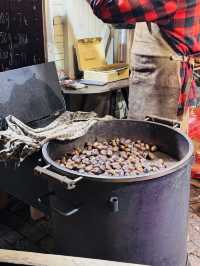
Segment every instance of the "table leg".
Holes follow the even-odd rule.
[[[129,88],[128,87],[126,88],[122,88],[121,90],[127,106],[127,109],[129,109]]]
[[[8,198],[8,194],[5,192],[0,192],[0,209],[5,209],[7,206],[9,201]]]

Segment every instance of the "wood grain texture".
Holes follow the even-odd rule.
[[[25,265],[40,266],[89,266],[142,266],[142,265],[126,263],[121,263],[105,261],[97,260],[82,258],[68,257],[55,255],[51,255],[35,253],[16,251],[4,250],[0,249],[0,262],[7,263],[21,264]]]

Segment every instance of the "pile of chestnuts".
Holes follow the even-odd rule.
[[[115,138],[110,140],[101,142],[97,141],[93,143],[86,143],[83,149],[74,149],[72,153],[66,155],[62,158],[57,161],[60,165],[68,169],[91,175],[114,176],[121,176],[119,177],[128,176],[146,174],[150,174],[161,170],[167,167],[166,162],[161,158],[159,158],[158,154],[159,148],[155,145],[145,143],[140,140],[134,141],[130,139],[120,138]]]

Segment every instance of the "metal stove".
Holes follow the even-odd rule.
[[[15,116],[28,125],[34,128],[43,127],[51,122],[63,112],[66,110],[64,98],[63,98],[58,80],[56,68],[54,63],[45,63],[47,64],[36,65],[0,73],[0,116],[4,117],[10,114]],[[33,171],[34,167],[38,165],[38,161],[41,156],[40,152],[25,160],[20,167],[16,167],[15,163],[0,163],[1,178],[0,179],[0,190],[7,192],[28,204],[41,210],[47,213],[49,212],[47,203],[47,208],[45,208],[38,203],[38,197],[42,194],[48,193],[48,186],[47,181],[39,177],[35,178]]]

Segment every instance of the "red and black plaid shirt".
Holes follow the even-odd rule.
[[[88,0],[96,16],[103,20],[104,22],[114,24],[134,24],[137,22],[154,22],[158,24],[164,38],[173,49],[179,54],[190,55],[200,53],[200,0]],[[181,73],[183,84],[179,102],[180,105],[184,105],[186,97],[184,89],[186,80],[189,79],[186,77],[192,73],[190,67],[183,64],[183,68]],[[191,99],[195,97],[195,94],[193,89],[194,85],[192,86],[189,98]]]

